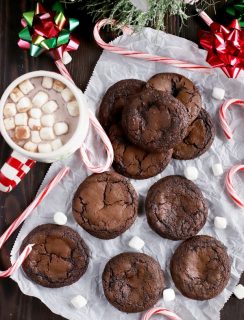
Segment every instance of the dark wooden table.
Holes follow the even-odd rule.
[[[19,49],[16,44],[18,31],[20,30],[20,20],[22,12],[31,10],[34,5],[34,1],[30,1],[0,0],[0,93],[17,77],[26,72],[43,69],[56,71],[54,64],[48,57],[42,56],[38,58],[32,58],[25,52]],[[21,293],[16,283],[9,279],[0,279],[0,320],[56,320],[64,318],[52,314],[38,299],[26,296]],[[77,32],[77,35],[81,42],[78,52],[73,54],[73,61],[68,68],[78,86],[83,90],[85,89],[94,67],[101,53],[101,51],[95,43],[92,36],[92,31],[93,25],[90,17],[84,12],[78,10],[73,5],[68,8],[69,15],[80,19],[81,24]],[[38,163],[21,184],[13,191],[9,194],[0,193],[0,235],[27,206],[34,198],[40,184],[43,179],[48,168],[47,164]],[[166,22],[168,32],[173,33],[197,42],[197,31],[201,28],[205,28],[204,24],[196,17],[191,18],[186,25],[181,28],[179,19],[176,17],[169,17]],[[221,320],[244,320],[244,300],[241,301],[232,296],[226,304],[221,314]],[[9,253],[18,232],[16,232],[0,252],[0,270],[3,270],[9,266]],[[2,165],[10,153],[12,151],[0,136],[0,165]],[[224,1],[220,1],[216,9],[221,8]],[[220,10],[219,21],[224,18]],[[210,315],[207,319],[213,320]],[[214,14],[213,10],[210,10],[212,15]],[[244,277],[242,277],[242,283],[244,283]]]

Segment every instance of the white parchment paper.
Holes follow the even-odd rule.
[[[224,187],[225,175],[218,177],[213,176],[211,168],[212,163],[221,162],[226,172],[232,165],[242,163],[244,154],[244,114],[240,107],[233,107],[230,116],[234,131],[234,141],[228,142],[219,126],[218,113],[220,102],[211,98],[211,93],[214,86],[221,87],[226,90],[226,98],[236,97],[244,99],[244,85],[239,81],[227,78],[221,71],[214,71],[212,75],[178,69],[162,64],[123,57],[104,51],[95,69],[86,91],[92,110],[97,111],[102,97],[109,86],[122,79],[131,78],[147,80],[154,74],[160,72],[178,72],[192,79],[200,89],[206,109],[214,118],[217,128],[217,135],[211,149],[199,158],[189,161],[179,161],[173,160],[164,172],[153,178],[142,181],[131,180],[140,196],[140,215],[132,227],[121,236],[113,240],[100,240],[91,236],[75,223],[71,210],[71,202],[75,191],[80,183],[84,180],[88,173],[82,163],[78,152],[70,158],[53,164],[42,184],[47,184],[60,168],[66,165],[71,167],[71,171],[56,188],[25,222],[19,234],[12,251],[12,260],[17,258],[20,245],[25,236],[35,227],[41,224],[53,222],[53,214],[57,211],[62,211],[68,214],[68,225],[77,231],[85,240],[91,251],[91,257],[88,271],[78,282],[68,287],[56,289],[48,289],[37,285],[28,279],[20,268],[12,277],[18,284],[23,293],[37,297],[54,312],[70,320],[100,320],[104,319],[129,320],[140,320],[140,314],[125,314],[112,307],[106,300],[104,296],[101,281],[101,275],[104,267],[109,258],[121,252],[130,250],[128,242],[132,236],[139,235],[145,242],[144,252],[157,259],[165,272],[167,287],[173,287],[176,291],[176,301],[165,304],[162,298],[156,305],[165,306],[175,311],[185,320],[220,320],[220,310],[228,299],[244,268],[244,211],[236,207],[226,194]],[[218,297],[208,301],[195,301],[183,297],[173,284],[169,271],[169,263],[173,252],[180,242],[163,239],[153,232],[148,226],[143,207],[143,202],[149,188],[152,184],[162,177],[172,174],[183,174],[184,166],[196,166],[199,171],[199,177],[196,182],[201,189],[209,204],[209,214],[206,224],[200,233],[214,236],[226,245],[232,261],[231,278],[227,287]],[[198,49],[197,45],[185,39],[147,28],[141,35],[123,36],[113,41],[123,47],[187,60],[204,65],[206,52]],[[79,311],[73,309],[70,303],[70,299],[77,294],[83,295],[88,301],[87,306]],[[94,157],[100,161],[104,161],[104,154],[101,148],[97,146],[97,142],[91,131],[88,140],[94,152]],[[216,230],[213,225],[214,216],[223,216],[227,218],[228,225],[226,230]],[[240,192],[244,197],[242,176],[237,176],[236,184]]]

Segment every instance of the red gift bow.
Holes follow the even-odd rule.
[[[225,27],[215,22],[211,22],[210,26],[211,32],[201,30],[199,33],[200,41],[201,46],[208,51],[207,62],[214,67],[220,67],[225,73],[229,78],[236,78],[241,70],[244,69],[244,32],[241,28],[238,20],[234,19],[228,27]]]

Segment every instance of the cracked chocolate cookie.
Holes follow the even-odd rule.
[[[186,106],[188,114],[189,122],[190,123],[196,118],[200,111],[202,107],[202,100],[199,91],[191,80],[187,78],[182,75],[174,73],[160,73],[155,75],[148,81],[147,86],[151,87],[158,90],[170,93],[172,95],[180,101]]]
[[[104,293],[108,301],[116,308],[123,312],[130,313],[141,312],[150,308],[159,300],[165,287],[164,275],[158,262],[146,254],[126,252],[118,255],[109,260],[105,267],[102,278]]]
[[[193,159],[200,156],[208,150],[211,146],[214,140],[215,134],[215,127],[213,122],[208,112],[203,109],[202,108],[199,114],[189,127],[186,136],[183,141],[174,147],[173,158],[181,160],[186,160]]]
[[[37,227],[28,234],[21,246],[20,251],[21,253],[28,244],[35,244],[30,254],[24,262],[22,267],[27,276],[33,281],[42,286],[52,288],[58,288],[70,285],[79,280],[82,275],[86,272],[89,261],[89,250],[85,243],[76,231],[66,226],[60,226],[53,224],[45,224]]]
[[[137,216],[138,208],[138,195],[130,182],[124,177],[114,172],[104,172],[97,174],[93,174],[85,179],[78,188],[73,200],[73,215],[78,224],[95,237],[102,239],[112,239],[118,236],[127,230],[134,222]]]
[[[122,124],[125,134],[132,143],[150,152],[159,152],[163,151],[165,152],[172,148],[181,141],[182,141],[186,134],[189,121],[186,108],[180,101],[167,93],[151,89],[146,89],[139,93],[130,101],[130,108],[124,108],[122,114]]]
[[[206,235],[200,235],[191,238],[183,242],[176,250],[172,257],[170,268],[173,281],[180,292],[186,297],[197,300],[205,300],[213,298],[220,294],[226,286],[230,277],[231,263],[225,247],[221,242],[214,238]]]
[[[111,141],[113,147],[114,153],[114,159],[113,166],[116,171],[125,176],[134,179],[146,179],[154,176],[158,174],[163,171],[171,160],[173,150],[171,149],[165,152],[148,152],[139,147],[135,146],[128,140],[119,124],[115,125],[112,125],[109,131],[109,137]]]
[[[173,240],[177,240],[186,239],[197,234],[204,225],[206,221],[208,213],[208,207],[200,189],[191,181],[181,176],[174,175],[176,176],[168,176],[160,180],[151,186],[147,195],[145,205],[148,223],[152,229],[162,237]]]
[[[118,82],[111,86],[107,91],[104,96],[100,106],[99,111],[98,117],[101,124],[106,131],[108,131],[112,123],[118,123],[121,119],[121,114],[124,107],[128,106],[131,96],[140,92],[145,85],[145,82],[140,80],[134,79],[126,79]]]

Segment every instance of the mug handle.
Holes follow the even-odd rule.
[[[9,192],[21,181],[34,165],[36,161],[26,158],[14,150],[11,155],[5,163],[0,170],[0,191],[5,192]]]
[[[94,114],[89,110],[89,116],[91,125],[93,126],[99,137],[100,137],[104,144],[105,150],[106,148],[107,158],[105,164],[100,165],[92,164],[92,163],[89,158],[89,154],[91,154],[91,153],[85,144],[84,142],[80,148],[81,156],[87,168],[91,171],[95,173],[100,173],[108,170],[112,164],[114,157],[114,153],[112,145],[107,135],[99,122]]]

